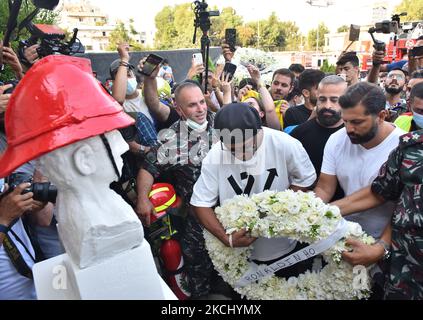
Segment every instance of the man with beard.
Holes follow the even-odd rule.
[[[387,103],[386,104],[386,108],[389,112],[388,118],[385,120],[392,122],[394,122],[397,117],[403,113],[407,111],[407,105],[405,100],[401,98],[401,93],[403,92],[406,81],[406,75],[404,71],[400,69],[394,69],[388,73],[385,82],[384,86],[386,94]]]
[[[324,78],[319,84],[317,94],[317,117],[309,120],[298,126],[292,131],[291,136],[300,141],[308,154],[316,172],[318,178],[322,164],[324,148],[330,136],[343,127],[343,121],[341,115],[341,108],[339,104],[339,99],[345,92],[347,88],[347,83],[340,77],[336,75],[332,75]],[[343,197],[343,190],[338,186],[332,201],[339,199]]]
[[[272,82],[270,90],[271,95],[275,105],[275,110],[279,120],[282,129],[284,127],[284,120],[285,114],[289,107],[288,98],[294,87],[294,83],[295,77],[294,73],[288,69],[279,69],[274,72],[272,79]]]
[[[289,108],[286,112],[284,118],[284,129],[289,127],[298,125],[303,123],[307,121],[310,117],[314,108],[315,108],[317,101],[317,88],[319,83],[325,76],[324,72],[317,70],[310,69],[303,72],[299,77],[299,86],[303,96],[304,96],[304,105],[301,105]]]
[[[386,110],[385,111],[386,98],[381,88],[376,85],[366,82],[362,82],[348,88],[347,92],[338,100],[342,110],[342,117],[346,127],[339,130],[329,138],[325,147],[321,172],[315,191],[316,195],[327,202],[333,198],[338,182],[347,196],[360,189],[369,185],[377,175],[380,167],[388,158],[389,154],[399,144],[399,138],[405,132],[385,120]],[[378,239],[389,222],[394,208],[393,203],[387,203],[372,209],[350,215],[346,219],[360,224],[368,234]]]

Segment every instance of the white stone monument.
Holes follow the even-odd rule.
[[[132,125],[135,121],[124,113],[121,106],[107,93],[93,76],[89,60],[73,57],[56,55],[43,58],[31,68],[16,88],[6,111],[6,127],[8,147],[0,159],[0,177],[8,176],[14,169],[30,160],[37,159],[37,167],[58,189],[56,216],[60,238],[65,248],[66,254],[35,264],[33,268],[34,278],[38,299],[177,299],[158,274],[148,242],[144,238],[142,225],[132,208],[119,195],[109,188],[110,183],[119,179],[123,164],[121,155],[128,150],[128,146],[117,129]]]
[[[56,291],[62,291],[59,296],[64,294],[77,299],[165,299],[165,294],[162,281],[156,269],[149,245],[143,238],[143,227],[131,207],[117,194],[109,188],[110,182],[117,179],[112,162],[108,155],[107,150],[101,138],[97,136],[55,150],[37,159],[37,167],[58,188],[57,211],[58,231],[66,251],[59,259],[39,263],[34,266],[34,273],[38,299],[53,299],[58,297]],[[123,164],[120,155],[128,150],[128,145],[117,130],[105,134],[117,166],[121,170]],[[172,297],[169,291],[167,296]]]

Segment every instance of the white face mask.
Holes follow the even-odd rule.
[[[126,95],[128,96],[132,95],[135,91],[137,87],[137,82],[136,78],[129,78],[127,82],[127,86]]]
[[[187,119],[186,122],[188,127],[195,131],[199,132],[203,132],[207,129],[208,121],[206,120],[203,124],[199,124],[194,121],[190,119]]]
[[[413,120],[419,128],[423,128],[423,115],[413,112]]]

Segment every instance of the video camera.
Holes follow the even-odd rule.
[[[78,29],[73,29],[73,35],[70,41],[66,42],[64,40],[66,36],[65,32],[56,26],[40,24],[33,24],[32,21],[41,9],[52,10],[58,5],[59,0],[32,0],[36,9],[31,13],[18,25],[17,19],[22,5],[22,0],[17,0],[13,1],[9,0],[9,17],[4,38],[4,45],[8,46],[10,41],[19,38],[20,31],[25,27],[32,36],[27,40],[19,41],[18,55],[22,63],[30,67],[31,65],[24,56],[24,51],[26,47],[31,46],[38,43],[39,45],[37,52],[40,58],[50,55],[55,54],[71,55],[84,53],[85,49],[77,37]]]
[[[368,32],[371,36],[374,43],[373,47],[374,47],[376,51],[385,51],[386,47],[386,44],[382,41],[378,40],[374,37],[374,33],[378,33],[389,34],[393,33],[397,35],[402,32],[401,27],[400,21],[400,17],[408,14],[404,12],[399,14],[394,14],[391,19],[392,20],[383,20],[385,21],[375,23],[375,26],[370,28]]]
[[[34,194],[33,199],[44,203],[49,202],[55,203],[57,196],[57,188],[49,182],[45,182],[41,183],[36,182],[36,183],[32,182],[32,176],[29,174],[18,172],[12,174],[5,179],[5,182],[9,184],[9,188],[6,193],[10,193],[19,185],[23,183],[27,182],[31,183],[31,186],[23,190],[22,194],[25,194],[31,192]]]
[[[193,5],[194,15],[195,13],[194,27],[195,27],[193,39],[193,45],[196,41],[196,35],[198,27],[202,30],[203,34],[201,38],[201,51],[203,59],[205,63],[205,74],[208,75],[209,65],[209,52],[210,40],[208,36],[208,33],[211,27],[210,17],[216,16],[220,15],[219,11],[207,11],[208,5],[204,0],[202,2],[198,1],[194,1]],[[204,88],[204,92],[207,93],[207,81],[205,81]],[[200,77],[200,85],[203,81],[202,74]]]
[[[220,15],[219,11],[207,11],[208,5],[205,1],[206,0],[201,1],[203,2],[197,1],[193,2],[194,6],[195,22],[194,20],[195,31],[194,36],[193,43],[195,43],[196,35],[196,31],[198,27],[206,34],[209,30],[211,26],[210,17],[214,16],[218,16]]]

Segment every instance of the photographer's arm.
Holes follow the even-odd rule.
[[[13,49],[9,47],[3,47],[3,62],[6,64],[10,65],[15,74],[16,78],[19,80],[23,78],[23,69],[17,56]]]
[[[161,68],[157,67],[150,76],[145,76],[144,80],[143,93],[144,98],[147,106],[149,110],[153,115],[159,122],[166,122],[169,117],[170,113],[170,108],[161,103],[158,96],[157,89],[157,83],[156,78],[160,69]],[[143,66],[143,62],[141,59],[139,67],[141,70]]]
[[[281,128],[279,120],[275,110],[275,106],[271,95],[265,86],[262,82],[260,72],[256,66],[250,65],[247,68],[249,72],[251,77],[257,85],[258,89],[265,112],[266,123],[268,127],[277,130],[281,130]]]
[[[9,85],[1,86],[0,87],[0,113],[4,113],[6,110],[7,105],[11,97],[11,94],[4,94],[3,92],[13,87],[12,86],[11,84],[7,84]]]
[[[21,217],[24,212],[32,209],[33,199],[32,200],[33,194],[32,192],[24,194],[22,194],[23,190],[31,186],[29,183],[23,183],[18,186],[10,193],[0,198],[0,225],[7,227],[11,227],[12,222],[17,219]],[[1,246],[6,235],[5,233],[0,232],[0,246]]]
[[[380,71],[381,73],[381,68],[383,60],[385,56],[385,52],[383,51],[374,51],[372,57],[373,65],[369,72],[367,79],[368,82],[378,84],[379,76]]]
[[[113,98],[120,104],[123,105],[125,101],[126,97],[127,84],[128,78],[128,67],[123,65],[129,63],[129,44],[120,44],[118,47],[118,51],[122,64],[118,68],[113,82],[112,93]]]
[[[151,190],[152,186],[154,182],[154,177],[145,169],[141,168],[138,173],[137,178],[137,195],[138,193],[136,212],[145,226],[150,226],[150,215],[155,213],[155,209],[148,196]]]

